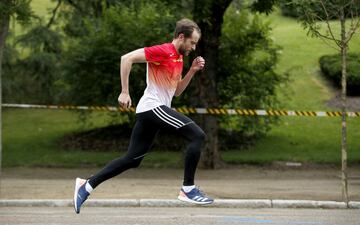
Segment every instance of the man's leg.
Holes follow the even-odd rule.
[[[147,123],[146,121],[138,120],[135,125],[133,129],[129,145],[128,150],[125,156],[115,159],[109,163],[100,171],[89,179],[88,181],[92,188],[96,188],[99,184],[131,168],[135,168],[139,166],[142,160],[149,150],[158,131],[157,128]]]
[[[137,115],[137,120],[135,125],[133,129],[127,153],[122,157],[115,159],[109,163],[101,170],[96,174],[88,179],[87,181],[83,179],[77,178],[76,181],[74,196],[74,206],[76,213],[80,213],[80,208],[83,203],[87,198],[92,190],[98,186],[101,183],[121,173],[130,168],[135,168],[139,166],[142,160],[150,148],[156,135],[159,129],[150,121],[146,119],[149,112],[145,112]]]
[[[185,186],[189,186],[194,185],[194,179],[197,166],[200,158],[201,152],[201,148],[205,138],[205,134],[201,128],[196,124],[195,123],[191,123],[187,125],[186,125],[178,130],[178,134],[179,133],[186,138],[189,142],[186,149],[184,167],[184,176],[183,185]]]
[[[157,122],[162,129],[170,130],[176,133],[181,135],[189,141],[187,148],[185,157],[184,172],[184,177],[183,186],[180,192],[179,199],[185,201],[198,204],[208,204],[213,202],[213,199],[205,196],[199,189],[195,187],[194,182],[194,178],[198,162],[200,158],[201,152],[201,147],[205,138],[205,134],[199,126],[195,124],[192,120],[184,115],[165,106],[161,106],[152,110],[157,117]]]

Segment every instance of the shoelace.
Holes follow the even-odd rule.
[[[200,193],[202,196],[207,197],[205,193],[201,190],[199,186],[194,187],[197,189],[198,193]]]

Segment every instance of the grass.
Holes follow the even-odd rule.
[[[105,113],[95,112],[91,118],[91,124],[84,127],[78,124],[77,115],[72,111],[60,110],[28,109],[5,109],[3,115],[3,167],[26,166],[67,167],[92,166],[101,166],[124,153],[120,152],[88,152],[77,150],[62,150],[57,141],[64,135],[71,132],[105,126],[109,118]],[[281,126],[275,126],[267,137],[260,140],[254,147],[244,151],[235,150],[222,152],[222,156],[225,162],[233,164],[245,163],[250,164],[268,164],[274,161],[291,161],[317,163],[340,164],[340,118],[329,118],[301,117],[295,118],[283,118]],[[146,167],[178,167],[182,165],[182,152],[160,152],[154,151],[146,157],[142,165]],[[349,118],[348,126],[349,163],[360,163],[360,142],[357,142],[360,138],[360,120],[356,118]],[[319,132],[319,127],[324,127],[327,129]]]
[[[76,114],[72,111],[60,110],[56,111],[52,110],[34,109],[6,109],[3,113],[3,166],[7,167],[22,166],[68,167],[89,166],[101,166],[110,161],[110,160],[123,154],[122,152],[87,152],[74,149],[65,151],[59,146],[58,141],[63,135],[71,132],[105,126],[108,122],[109,117],[105,113],[95,112],[91,118],[91,124],[84,127],[80,125]],[[157,167],[164,167],[178,164],[181,157],[180,153],[168,152],[152,152],[144,161],[144,166],[151,165]]]
[[[331,164],[340,164],[341,160],[341,153],[340,149],[341,141],[341,128],[340,117],[332,118],[299,117],[297,118],[283,118],[280,126],[274,126],[270,133],[264,138],[259,141],[254,147],[242,152],[235,151],[224,152],[223,157],[226,162],[236,164],[241,163],[268,164],[275,161],[292,161],[306,163]],[[359,118],[348,119],[348,161],[351,165],[360,163],[360,142],[359,144],[360,132],[359,130],[360,122]]]
[[[23,166],[49,166],[62,167],[101,166],[112,159],[122,154],[118,152],[86,152],[77,150],[67,151],[60,148],[56,141],[66,133],[105,126],[109,118],[102,113],[95,113],[91,119],[92,125],[85,127],[81,127],[74,112],[61,110],[15,109],[5,109],[3,115],[3,163],[4,167]],[[274,126],[267,136],[261,139],[252,147],[245,151],[234,150],[222,152],[222,157],[225,162],[235,164],[243,163],[266,164],[276,161],[290,161],[333,164],[340,164],[340,153],[341,127],[340,118],[290,117],[283,117],[280,123]],[[330,48],[318,39],[308,37],[300,25],[296,20],[280,16],[279,12],[275,12],[265,19],[270,21],[273,28],[273,36],[275,43],[283,47],[282,53],[277,70],[281,73],[290,71],[291,81],[286,90],[292,97],[288,98],[283,94],[283,90],[279,90],[279,95],[282,100],[285,109],[298,110],[334,110],[328,108],[325,103],[335,95],[335,91],[322,77],[319,73],[318,58],[323,55],[337,53],[334,49]],[[348,118],[348,157],[350,163],[360,163],[360,118]],[[143,166],[161,167],[180,166],[182,157],[181,153],[171,152],[158,152],[154,151],[144,159]],[[42,14],[46,11],[46,5],[39,4],[51,1],[33,0],[34,10]],[[360,35],[356,35],[350,45],[350,52],[360,51]]]

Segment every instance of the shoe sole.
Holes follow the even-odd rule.
[[[77,214],[81,213],[79,211],[78,213],[77,207],[77,203],[76,205],[77,199],[78,191],[82,184],[82,180],[84,180],[80,178],[76,178],[75,184],[74,195],[73,201],[74,209]]]
[[[181,202],[182,201],[190,203],[199,205],[203,205],[212,204],[213,202],[214,201],[208,202],[200,202],[192,200],[183,196],[178,196],[178,198]]]

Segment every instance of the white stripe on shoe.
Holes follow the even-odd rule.
[[[201,193],[193,193],[192,197],[190,199],[189,195],[191,194],[183,192],[183,189],[181,189],[178,196],[178,199],[182,201],[191,203],[196,204],[203,205],[210,204],[214,202],[214,200],[208,197],[202,195],[204,194]],[[197,191],[199,192],[199,190]]]

